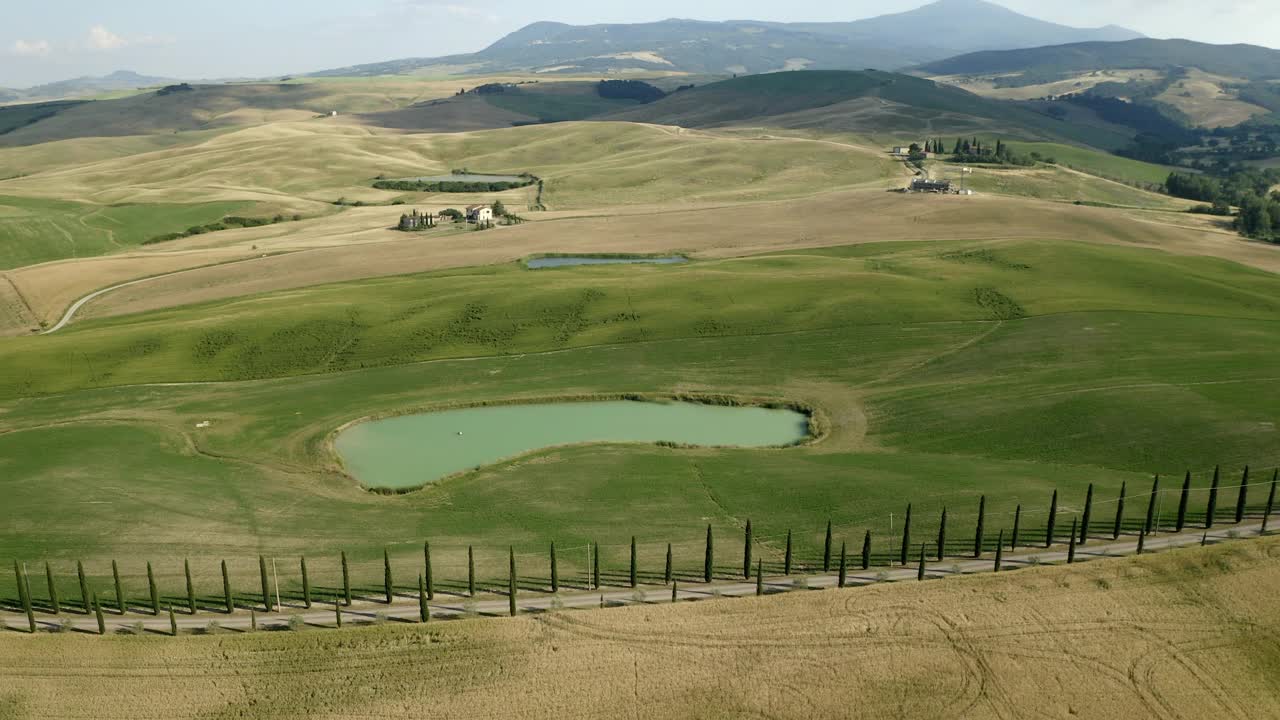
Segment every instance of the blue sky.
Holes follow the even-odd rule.
[[[609,0],[541,0],[532,3],[497,0],[225,0],[198,3],[180,0],[6,0],[0,27],[0,86],[21,87],[82,75],[129,69],[147,74],[196,79],[287,74],[403,57],[440,55],[481,49],[504,34],[536,20],[554,20],[573,23],[640,22],[667,18],[793,20],[849,20],[911,9],[926,0],[697,0],[655,0],[620,2]],[[1210,42],[1247,42],[1272,46],[1280,44],[1280,14],[1274,10],[1275,0],[1074,0],[1065,3],[1040,0],[1005,0],[1002,4],[1035,17],[1078,26],[1121,24],[1155,37],[1183,37]]]

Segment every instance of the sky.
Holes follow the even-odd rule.
[[[157,76],[190,79],[276,76],[407,57],[426,57],[474,51],[533,21],[551,20],[576,24],[645,22],[675,17],[709,20],[746,19],[780,21],[847,21],[915,8],[926,0],[697,0],[627,0],[541,0],[532,3],[503,0],[225,0],[198,3],[169,0],[39,0],[4,0],[0,26],[0,87],[22,87],[85,75],[101,75],[124,69]],[[1003,5],[1033,17],[1080,27],[1120,24],[1153,37],[1178,37],[1217,43],[1280,44],[1280,13],[1274,10],[1276,0],[1074,0],[1065,3],[1040,0],[1002,0]]]

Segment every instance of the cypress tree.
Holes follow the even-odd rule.
[[[1145,533],[1150,534],[1155,530],[1155,511],[1159,495],[1159,475],[1155,475],[1151,492],[1149,496],[1149,501],[1144,526]]]
[[[312,609],[312,604],[311,589],[305,556],[300,556],[300,570],[302,583],[303,597],[304,605],[306,609]]]
[[[255,633],[258,629],[258,624],[256,612],[256,609],[251,607],[250,609],[251,621],[251,631]]]
[[[221,560],[221,565],[225,610],[229,615],[234,613],[234,598],[233,598],[227,565],[225,560]]]
[[[1056,517],[1058,506],[1058,491],[1055,489],[1052,496],[1046,531],[1045,548],[1050,548],[1054,540],[1055,533]]]
[[[864,571],[869,569],[871,556],[871,534],[869,530],[867,530],[864,536],[864,540],[861,557],[861,564]]]
[[[556,550],[555,542],[553,540],[550,545],[550,575],[552,594],[559,592],[558,570]]]
[[[926,560],[925,545],[922,543],[919,555],[918,580],[922,582],[925,578],[926,572]]]
[[[762,567],[762,560],[757,562],[756,575],[756,596],[763,596],[764,590]]]
[[[946,537],[947,522],[948,512],[945,506],[942,510],[937,540],[936,559],[941,562],[944,556]]]
[[[824,546],[823,563],[823,572],[830,572],[831,567],[832,545],[832,522],[829,520],[827,524]]]
[[[468,593],[469,597],[474,597],[476,593],[475,573],[474,554],[473,546],[468,545]]]
[[[1189,470],[1186,473],[1180,496],[1176,525],[1176,532],[1182,532],[1185,528],[1188,509],[1191,486],[1191,474]]]
[[[1090,531],[1093,500],[1094,494],[1094,484],[1090,482],[1087,492],[1085,505],[1080,522],[1079,535],[1079,544],[1083,545],[1087,544],[1088,535]]]
[[[787,535],[784,562],[784,576],[790,576],[792,569],[793,553],[792,532],[789,528]]]
[[[418,593],[420,617],[420,622],[427,623],[430,617],[428,603],[427,604],[426,585],[423,575],[420,574],[418,580]]]
[[[1265,508],[1263,521],[1261,529],[1261,534],[1267,533],[1267,528],[1270,516],[1273,512],[1276,495],[1277,481],[1280,477],[1280,469],[1272,473],[1273,477],[1267,502]]]
[[[517,593],[516,570],[516,563],[513,546],[510,548],[509,559],[509,614],[514,618],[517,614]]]
[[[152,615],[159,616],[160,610],[160,604],[157,584],[155,578],[151,562],[147,561],[147,570],[148,586],[151,603]]]
[[[842,541],[841,547],[839,568],[838,587],[843,588],[846,586],[847,580],[847,564],[846,543]]]
[[[902,544],[900,562],[901,565],[907,565],[909,548],[911,541],[911,523],[912,505],[908,504],[903,527]]]
[[[386,604],[391,605],[393,600],[393,580],[391,567],[388,550],[384,547],[384,592]]]
[[[751,521],[748,517],[745,528],[744,533],[743,570],[744,579],[749,579],[750,577],[752,562],[752,526]]]
[[[14,563],[15,577],[18,589],[20,603],[24,612],[27,616],[30,632],[34,634],[36,631],[32,601],[29,591],[29,586],[23,570],[19,562],[15,558]]]
[[[60,615],[61,611],[60,603],[55,581],[49,562],[45,561],[45,566],[49,600],[52,613],[56,615]]]
[[[1078,542],[1077,538],[1078,520],[1073,517],[1072,524],[1072,530],[1069,542],[1068,557],[1068,564],[1073,564],[1075,560],[1076,550]]]
[[[1145,528],[1140,531],[1137,548],[1137,554],[1142,555],[1144,551],[1145,539],[1147,534]]]
[[[593,577],[593,585],[594,589],[598,589],[601,585],[600,556],[600,546],[597,541],[594,546],[595,552],[592,559],[593,565],[592,569]]]
[[[170,630],[171,636],[176,637],[178,632],[176,616],[172,603],[168,607]]]
[[[1246,464],[1244,468],[1237,500],[1235,516],[1235,524],[1243,523],[1247,502],[1247,492],[1249,477],[1249,468]]]
[[[1220,466],[1215,466],[1206,512],[1205,529],[1212,529],[1216,523],[1216,516],[1218,496],[1220,481]]]
[[[260,577],[262,597],[265,611],[269,613],[273,611],[273,604],[270,592],[267,570],[264,556],[259,555],[260,567]]]
[[[994,567],[994,572],[1000,572],[1002,568],[1003,544],[1003,530],[1000,530],[995,556]]]
[[[1122,482],[1122,487],[1118,498],[1117,505],[1113,528],[1113,540],[1117,540],[1121,534],[1122,528],[1125,505],[1125,498],[1127,487],[1127,481]]]
[[[196,604],[196,600],[193,581],[192,581],[189,563],[189,559],[184,559],[184,570],[189,613],[194,615],[197,609]],[[264,589],[265,587],[265,578],[264,580]]]
[[[112,564],[113,579],[115,595],[118,612],[123,616],[126,612],[126,607],[127,603],[122,588],[117,562],[113,559]]]
[[[96,591],[92,596],[92,602],[97,624],[98,632],[99,635],[105,635],[106,629],[104,616]],[[34,632],[34,623],[32,626]]]
[[[335,596],[333,599],[335,616],[335,624],[337,628],[342,628],[343,624],[342,611],[342,603],[339,597]]]
[[[352,595],[348,559],[345,551],[341,551],[341,566],[345,605],[349,607],[352,603]],[[342,626],[339,619],[339,627]]]
[[[637,548],[636,537],[632,535],[630,547],[630,561],[629,580],[631,589],[638,587]]]
[[[675,604],[678,600],[678,584],[677,580],[672,582],[671,602]]]
[[[90,613],[91,609],[91,600],[86,578],[82,562],[77,560],[77,574],[81,595],[83,608],[86,615]]]
[[[706,534],[706,541],[704,561],[704,582],[708,583],[712,582],[714,553],[713,544],[713,537],[711,525],[708,523]]]
[[[671,543],[668,543],[665,564],[664,579],[665,583],[669,583],[673,582],[673,556]]]
[[[1012,531],[1010,547],[1011,551],[1016,550],[1018,543],[1021,519],[1021,506],[1020,504],[1016,506],[1015,515],[1014,526]]]
[[[426,591],[428,600],[434,600],[434,590],[433,571],[430,546],[429,541],[424,541],[424,562]]]
[[[981,496],[975,535],[974,550],[974,559],[980,558],[983,550],[985,530],[985,506],[986,502],[985,495]]]

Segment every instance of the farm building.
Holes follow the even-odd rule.
[[[933,180],[926,178],[916,178],[911,182],[910,192],[947,193],[952,193],[952,182],[945,180]]]
[[[491,224],[494,220],[494,213],[492,207],[487,205],[477,205],[466,207],[466,218],[468,223],[485,224]]]
[[[410,214],[402,214],[399,222],[398,229],[405,231],[411,231],[435,227],[437,223],[437,217],[430,213],[419,213],[415,208]]]

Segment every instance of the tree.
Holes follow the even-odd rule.
[[[823,572],[830,572],[831,566],[832,538],[832,522],[828,519],[824,544],[823,565]]]
[[[426,591],[428,600],[434,600],[434,588],[433,571],[430,545],[429,541],[424,541],[424,562]]]
[[[843,588],[846,586],[847,578],[847,564],[846,543],[842,541],[840,555],[838,582],[838,587]]]
[[[1087,542],[1088,534],[1090,529],[1094,490],[1094,484],[1090,483],[1087,490],[1086,501],[1080,522],[1079,535],[1079,544],[1084,546]]]
[[[862,555],[861,559],[862,563],[862,568],[864,571],[869,569],[871,556],[871,534],[869,530],[864,534],[864,541],[862,549]]]
[[[792,571],[793,553],[793,547],[792,532],[789,528],[787,536],[784,559],[784,576],[790,576]]]
[[[171,636],[176,637],[178,633],[176,615],[172,604],[169,604],[168,608],[170,631]]]
[[[495,218],[500,218],[505,217],[508,213],[503,202],[499,200],[492,203],[492,211]]]
[[[118,612],[122,615],[126,614],[127,604],[122,588],[122,585],[116,560],[112,560],[112,569],[115,595]]]
[[[556,551],[556,546],[553,540],[550,545],[550,577],[552,593],[559,593],[558,571]]]
[[[1144,550],[1145,541],[1147,534],[1145,527],[1140,531],[1138,542],[1136,554],[1141,555],[1143,554]]]
[[[1072,518],[1072,532],[1069,540],[1068,559],[1068,564],[1073,564],[1075,560],[1076,548],[1078,543],[1077,536],[1078,527],[1079,523],[1077,518]]]
[[[86,615],[91,611],[91,600],[86,578],[82,562],[77,560],[77,574],[79,586],[81,594],[83,608]]]
[[[743,571],[744,578],[749,580],[752,563],[752,526],[751,521],[748,517],[744,531]]]
[[[384,589],[385,601],[387,605],[391,605],[393,600],[393,579],[391,565],[388,550],[384,547]]]
[[[334,600],[335,622],[337,628],[342,628],[343,624],[342,609],[342,604],[339,598],[335,596]]]
[[[984,494],[980,499],[974,546],[974,559],[980,558],[983,550],[985,529],[985,510],[986,500]]]
[[[1152,489],[1149,497],[1149,501],[1144,526],[1145,533],[1149,534],[1154,531],[1155,517],[1155,510],[1159,495],[1159,475],[1156,475],[1154,479]]]
[[[420,622],[425,623],[429,622],[430,616],[429,609],[427,600],[426,585],[424,577],[421,573],[418,578],[418,596],[419,604]]]
[[[105,635],[106,629],[104,615],[96,591],[92,597],[92,603],[97,625],[99,635]],[[34,624],[33,626],[33,633],[34,631]]]
[[[664,583],[673,583],[673,556],[671,543],[668,543],[666,555],[664,575]]]
[[[706,538],[704,562],[704,582],[710,583],[712,581],[714,552],[713,549],[713,537],[711,525],[708,524],[706,532]]]
[[[195,615],[197,608],[194,586],[191,575],[189,561],[188,559],[184,559],[184,571],[189,614]]]
[[[601,585],[600,556],[600,546],[597,541],[594,545],[594,551],[592,559],[593,566],[592,568],[593,588],[598,589]]]
[[[473,546],[469,545],[467,551],[468,573],[468,597],[474,597],[476,593],[475,572],[474,553]]]
[[[673,581],[672,585],[671,600],[672,603],[676,603],[678,600],[678,582]]]
[[[947,522],[948,513],[946,507],[944,507],[941,514],[937,542],[936,558],[939,562],[943,560],[945,549]]]
[[[266,612],[271,613],[274,609],[274,605],[271,597],[265,556],[259,555],[260,573],[260,579],[261,589],[264,607]]]
[[[1220,481],[1220,466],[1215,466],[1214,473],[1210,490],[1206,512],[1205,525],[1205,529],[1212,529],[1216,522],[1216,516],[1218,496]]]
[[[23,610],[27,617],[30,631],[33,635],[36,631],[36,627],[32,602],[29,591],[29,586],[22,567],[15,558],[14,563],[15,578],[18,587],[19,599]]]
[[[221,568],[223,584],[224,601],[226,611],[229,615],[234,613],[234,601],[232,593],[228,570],[226,561],[224,559],[221,563]]]
[[[637,547],[636,537],[632,535],[630,547],[630,558],[629,577],[630,587],[635,588],[638,586]]]
[[[1016,550],[1018,543],[1018,539],[1020,530],[1021,514],[1021,506],[1020,504],[1016,506],[1014,524],[1011,536],[1010,550]]]
[[[1266,534],[1270,516],[1273,512],[1276,496],[1277,482],[1280,477],[1280,470],[1273,471],[1273,477],[1267,502],[1265,508],[1263,521],[1261,529],[1261,534]]]
[[[158,589],[153,570],[152,564],[149,560],[146,565],[147,571],[148,586],[151,604],[152,616],[159,616],[160,610],[160,606]]]
[[[1116,512],[1113,527],[1113,540],[1117,540],[1121,534],[1125,507],[1125,499],[1127,487],[1127,481],[1124,481],[1118,498]]]
[[[61,613],[60,603],[55,581],[49,562],[45,562],[46,577],[50,607],[53,614],[58,615]]]
[[[1053,493],[1047,522],[1045,548],[1050,548],[1054,540],[1055,532],[1056,516],[1058,508],[1058,491],[1055,489]]]
[[[909,548],[911,543],[911,521],[912,505],[908,503],[903,526],[902,543],[900,555],[900,565],[907,565]]]
[[[1244,518],[1247,502],[1247,492],[1249,477],[1249,467],[1245,465],[1238,494],[1235,515],[1235,523],[1242,523]]]
[[[302,585],[304,605],[309,610],[312,606],[311,589],[305,556],[300,556],[300,570]]]
[[[341,551],[341,570],[343,586],[343,595],[346,606],[351,606],[352,602],[352,594],[348,559],[345,551]]]
[[[995,555],[994,568],[994,572],[1000,572],[1002,568],[1003,548],[1003,539],[1004,531],[1001,530],[998,537],[998,541]]]
[[[509,614],[514,618],[517,614],[517,573],[515,556],[513,546],[509,550],[509,585],[508,589],[509,603]]]
[[[1176,532],[1183,532],[1186,522],[1191,486],[1191,472],[1187,470],[1181,492],[1176,522]]]
[[[925,545],[922,543],[919,555],[918,578],[917,576],[918,581],[924,581],[926,574],[926,560]]]
[[[965,147],[962,143],[963,140],[957,139],[953,150],[951,154],[958,155],[965,151]]]

